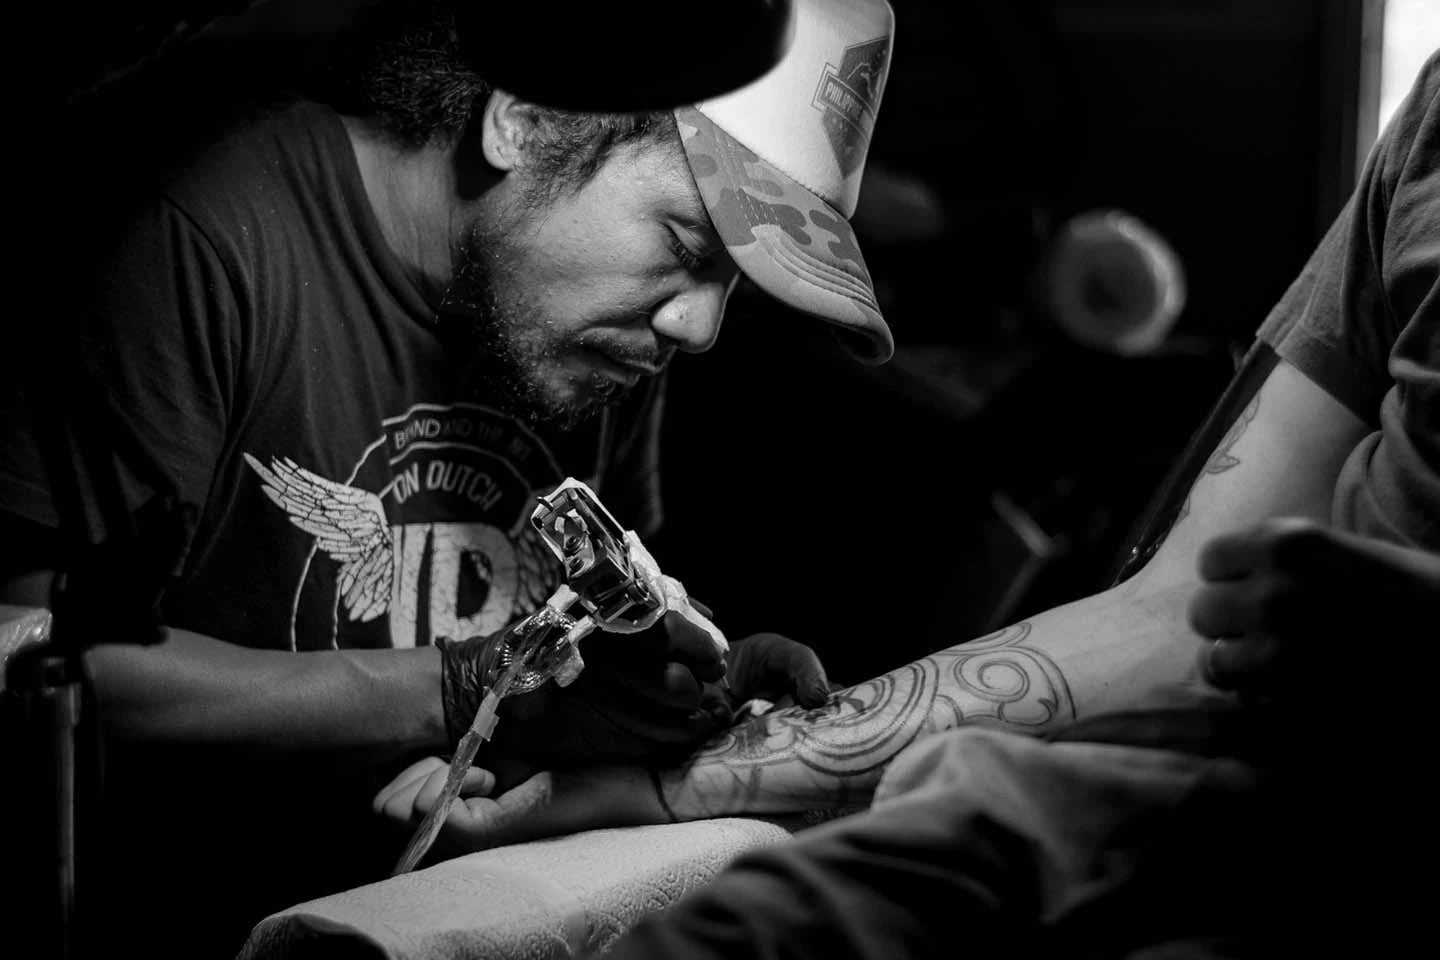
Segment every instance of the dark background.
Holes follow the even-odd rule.
[[[1234,356],[1293,277],[1353,183],[1357,93],[1367,81],[1359,43],[1375,0],[1018,0],[988,4],[896,0],[896,46],[856,225],[900,352],[889,366],[868,370],[849,360],[821,324],[790,314],[743,286],[734,297],[720,344],[710,355],[677,361],[664,443],[668,531],[653,545],[660,562],[712,606],[732,638],[760,628],[785,631],[818,647],[836,679],[856,680],[1107,584],[1153,490],[1232,373]],[[235,95],[280,86],[323,92],[331,81],[336,34],[350,19],[356,0],[177,1],[120,4],[65,25],[40,77],[59,95],[56,169],[65,180],[61,213],[68,248],[81,252],[132,201],[175,146],[204,133]],[[1035,303],[1034,273],[1051,235],[1070,215],[1102,207],[1129,211],[1169,240],[1187,271],[1188,302],[1169,341],[1152,355],[1126,359],[1067,342]],[[918,223],[902,197],[930,198]]]

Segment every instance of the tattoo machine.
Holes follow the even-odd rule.
[[[486,691],[472,723],[458,744],[440,795],[412,838],[391,875],[410,872],[434,842],[481,744],[493,734],[500,700],[509,695],[530,692],[552,678],[561,686],[570,684],[584,668],[577,643],[597,627],[606,632],[633,633],[652,627],[667,611],[674,611],[706,632],[721,655],[729,648],[721,631],[692,605],[681,582],[662,573],[634,531],[625,531],[586,484],[570,477],[540,501],[529,520],[562,566],[564,581],[542,607],[507,630],[498,660],[499,675]],[[577,618],[567,612],[577,603],[586,611]]]

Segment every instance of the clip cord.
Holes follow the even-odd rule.
[[[498,703],[506,696],[521,673],[529,670],[540,644],[531,642],[509,664],[486,693],[469,728],[459,741],[442,790],[435,804],[425,816],[390,875],[395,876],[411,871],[432,846],[481,744],[490,738],[498,721]],[[561,584],[551,596],[542,611],[548,609],[563,617],[566,610],[578,600],[578,594],[566,584]],[[569,626],[562,643],[575,643],[595,626],[588,616]]]
[[[518,658],[510,664],[484,696],[470,727],[460,740],[448,771],[445,783],[435,804],[423,819],[390,875],[397,876],[411,871],[432,846],[481,744],[490,737],[497,722],[498,703],[507,693],[516,676],[525,668],[525,658]]]

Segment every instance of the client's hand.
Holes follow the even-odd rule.
[[[577,770],[536,773],[518,785],[494,797],[495,777],[488,771],[472,767],[436,841],[435,850],[444,856],[590,829],[670,822],[658,803],[650,774],[638,766],[613,766]],[[429,756],[409,766],[378,792],[371,805],[375,812],[412,832],[437,801],[448,771],[447,761]]]
[[[1202,672],[1214,686],[1248,693],[1275,694],[1354,669],[1352,663],[1340,663],[1341,642],[1370,639],[1391,632],[1420,631],[1440,620],[1440,555],[1339,531],[1297,517],[1270,520],[1242,532],[1218,537],[1205,544],[1198,559],[1200,577],[1206,582],[1193,597],[1189,610],[1189,623],[1201,635],[1216,639],[1199,654]]]

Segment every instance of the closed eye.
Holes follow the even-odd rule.
[[[672,232],[670,236],[670,243],[671,251],[683,268],[691,272],[698,272],[704,268],[708,258],[696,254],[684,245],[682,241]]]

